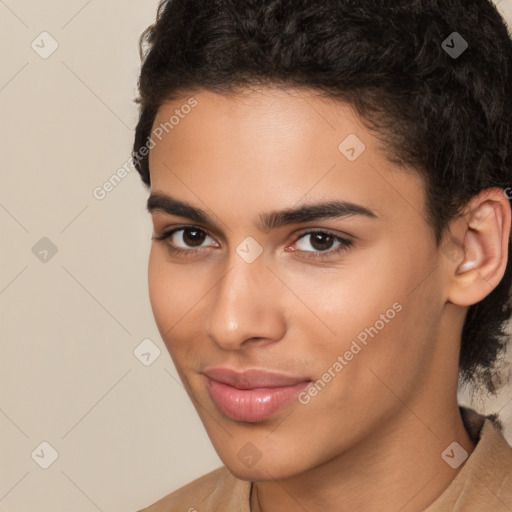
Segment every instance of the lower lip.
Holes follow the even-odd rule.
[[[310,382],[301,382],[296,385],[270,388],[266,387],[251,389],[241,390],[220,382],[207,378],[210,395],[221,411],[233,420],[251,422],[257,422],[265,420],[277,411],[293,400],[301,391],[307,387]]]

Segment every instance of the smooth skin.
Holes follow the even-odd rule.
[[[464,428],[457,405],[457,378],[459,343],[467,307],[482,300],[498,284],[506,268],[511,215],[509,202],[502,189],[488,189],[472,199],[463,215],[453,221],[441,247],[436,249],[433,228],[426,222],[424,184],[419,175],[390,163],[378,138],[370,132],[347,104],[320,97],[312,90],[263,87],[227,95],[200,90],[161,106],[153,127],[166,122],[192,94],[199,104],[150,150],[151,193],[165,194],[209,213],[213,225],[152,209],[154,238],[171,229],[189,227],[164,240],[153,239],[149,264],[150,300],[158,328],[187,391],[220,458],[236,477],[255,482],[251,498],[252,512],[322,511],[421,512],[446,489],[463,465],[453,470],[440,455],[455,440],[470,454],[474,447]],[[403,307],[307,405],[294,400],[263,422],[236,422],[223,414],[209,396],[204,369],[215,366],[264,369],[317,381],[350,347],[357,335],[372,325],[397,301]],[[259,215],[331,200],[349,201],[374,211],[376,218],[358,215],[295,223],[264,230],[258,226]],[[355,134],[367,147],[355,161],[348,160],[337,147],[350,134]],[[254,238],[264,251],[249,264],[235,250],[248,237]],[[261,458],[250,468],[236,455],[250,441]],[[348,247],[328,234],[352,241]],[[319,239],[306,232],[328,232]],[[173,253],[172,247],[184,249],[187,253]]]

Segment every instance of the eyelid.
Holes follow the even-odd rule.
[[[303,238],[309,235],[313,235],[318,233],[330,236],[339,244],[335,249],[331,248],[324,251],[319,251],[315,250],[311,251],[299,250],[287,251],[290,252],[307,253],[309,255],[305,258],[313,259],[330,258],[328,257],[338,256],[354,245],[354,237],[345,233],[341,234],[334,232],[327,228],[310,228],[296,234],[296,238],[292,245],[296,244],[298,242]],[[288,244],[284,251],[291,246]]]
[[[184,231],[188,229],[192,230],[195,229],[202,232],[207,236],[215,240],[215,237],[210,234],[209,230],[203,227],[196,225],[188,224],[183,225],[178,225],[171,227],[167,229],[163,229],[160,235],[156,235],[152,236],[152,240],[165,241],[171,237],[177,232]],[[197,249],[190,249],[190,251],[197,252]]]
[[[322,233],[330,235],[336,238],[346,239],[346,241],[351,241],[354,237],[346,233],[339,233],[327,228],[301,228],[298,233],[294,233],[295,240],[294,243],[304,236],[309,234]],[[178,231],[188,229],[196,229],[203,232],[212,239],[215,239],[208,229],[198,225],[187,224],[173,226],[168,229],[163,229],[161,235],[152,237],[152,239],[167,238]]]
[[[315,227],[310,228],[305,228],[301,229],[298,233],[293,233],[297,240],[302,237],[308,234],[312,234],[319,233],[327,234],[332,236],[338,238],[346,239],[347,241],[355,239],[352,235],[344,232],[339,232],[335,230],[329,228]]]
[[[328,249],[324,251],[307,251],[295,249],[289,252],[307,253],[306,259],[315,259],[326,258],[337,255],[349,249],[354,243],[354,237],[346,233],[339,234],[328,228],[304,228],[297,233],[294,233],[294,240],[291,244],[287,244],[285,250],[302,239],[305,236],[319,233],[331,236],[341,244],[335,249]],[[174,226],[168,229],[163,230],[161,234],[157,236],[153,236],[151,240],[157,240],[167,244],[168,248],[171,252],[192,255],[201,253],[210,246],[200,246],[196,248],[186,249],[167,243],[167,239],[171,238],[176,232],[195,229],[202,232],[207,236],[213,239],[218,244],[214,237],[210,233],[208,229],[200,226],[188,224]]]

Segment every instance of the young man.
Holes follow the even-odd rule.
[[[316,511],[400,512],[512,511],[512,452],[495,420],[457,406],[458,383],[470,383],[493,393],[498,389],[499,358],[508,341],[505,326],[511,314],[509,295],[512,273],[509,259],[511,212],[508,190],[512,182],[512,43],[503,20],[489,0],[368,0],[171,0],[161,4],[156,23],[144,33],[145,51],[139,85],[141,112],[132,156],[144,183],[150,187],[148,206],[155,227],[149,265],[150,299],[158,328],[187,391],[224,466],[159,500],[145,511],[253,512]]]

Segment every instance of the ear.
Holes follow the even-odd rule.
[[[504,189],[498,188],[490,188],[484,190],[469,201],[462,216],[454,220],[447,231],[448,240],[444,242],[442,246],[448,262],[447,301],[461,306],[468,306],[478,303],[483,299],[497,286],[504,275],[507,263],[511,221],[511,209],[509,199]]]

